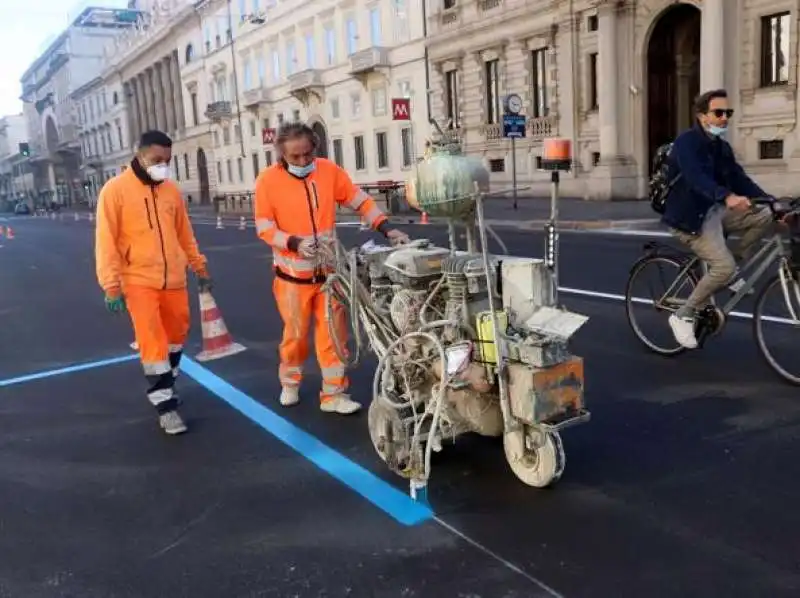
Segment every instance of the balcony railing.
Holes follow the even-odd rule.
[[[389,53],[387,49],[382,47],[371,47],[364,50],[358,51],[350,56],[350,74],[353,75],[368,73],[376,69],[389,67]]]
[[[243,95],[243,103],[245,107],[249,109],[258,107],[259,105],[269,103],[272,101],[272,94],[270,89],[263,87],[246,90]]]
[[[315,69],[307,69],[293,74],[288,77],[290,93],[304,92],[314,88],[319,88],[323,86],[322,79],[322,75],[320,71]]]
[[[206,117],[213,122],[218,122],[222,120],[231,118],[232,114],[231,101],[218,101],[208,104],[205,113]]]

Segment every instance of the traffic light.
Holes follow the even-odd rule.
[[[19,145],[19,153],[24,157],[30,157],[30,148],[28,143],[26,142],[20,142]]]

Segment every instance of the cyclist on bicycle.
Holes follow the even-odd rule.
[[[733,293],[738,291],[745,282],[737,276],[737,262],[748,258],[761,238],[773,231],[773,219],[769,207],[753,207],[749,198],[769,197],[744,171],[737,161],[730,145],[722,137],[734,112],[729,106],[726,90],[706,91],[695,100],[696,123],[676,138],[671,149],[668,165],[669,180],[676,180],[667,198],[662,221],[670,227],[670,232],[707,264],[708,270],[681,308],[668,319],[677,342],[689,349],[698,347],[694,326],[696,313],[716,291],[727,285]],[[733,252],[727,247],[725,235],[733,232],[741,234],[740,242]]]

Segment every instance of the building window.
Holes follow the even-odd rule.
[[[392,0],[393,15],[394,35],[394,42],[399,43],[409,41],[410,35],[407,4],[407,0]]]
[[[279,54],[277,50],[272,50],[272,77],[273,83],[279,83],[281,80],[281,70]]]
[[[223,183],[224,182],[223,177],[223,173],[222,164],[221,162],[217,162],[217,178],[219,183]]]
[[[501,106],[499,68],[499,58],[485,62],[486,100],[486,124],[496,124],[500,122]]]
[[[233,183],[234,180],[233,175],[232,161],[231,159],[227,159],[226,161],[226,165],[227,175],[228,182]]]
[[[267,167],[271,166],[273,162],[272,157],[272,152],[271,150],[267,150],[266,152],[265,150],[265,163]]]
[[[355,53],[357,49],[357,28],[355,20],[353,18],[349,18],[346,23],[346,39],[347,55],[349,56]]]
[[[188,154],[184,154],[183,156],[184,166],[184,171],[185,177],[188,181],[190,178],[190,171],[189,158]]]
[[[547,87],[547,68],[546,64],[547,50],[543,48],[533,51],[531,54],[532,90],[532,114],[533,118],[539,118],[547,116],[549,112],[548,106]]]
[[[332,119],[337,120],[340,118],[340,104],[338,98],[334,98],[330,100],[331,115]]]
[[[457,83],[458,79],[456,70],[450,70],[445,75],[445,88],[446,116],[454,128],[460,127],[458,111],[458,88]]]
[[[296,52],[296,48],[294,42],[290,42],[287,46],[286,54],[287,60],[287,75],[295,74],[297,63]]]
[[[588,85],[588,110],[596,110],[599,106],[598,81],[598,53],[591,53],[588,57],[588,74],[589,78]]]
[[[226,145],[230,145],[230,131],[229,127],[224,127],[222,131],[223,133],[223,145],[228,146]]]
[[[249,90],[253,88],[252,82],[251,63],[250,59],[248,58],[244,60],[243,71],[243,82],[245,91]]]
[[[365,162],[364,139],[362,135],[354,136],[355,170],[360,171],[365,170],[366,166]]]
[[[389,167],[388,147],[387,138],[387,132],[376,132],[377,165],[378,169],[385,169]]]
[[[790,12],[761,17],[761,86],[783,85],[788,83],[789,61],[790,53],[789,49],[790,35]]]
[[[413,158],[413,153],[411,129],[409,128],[403,128],[401,131],[402,161],[403,168],[411,166]]]
[[[372,90],[372,100],[373,116],[383,116],[387,114],[387,96],[385,88],[382,87]]]
[[[244,181],[244,167],[243,160],[241,157],[237,158],[237,166],[239,181],[242,182]]]
[[[783,160],[783,140],[779,139],[777,140],[759,141],[759,160]]]
[[[265,82],[266,76],[266,68],[265,59],[263,53],[259,51],[256,56],[257,68],[257,72],[259,87],[263,87]]]
[[[305,42],[306,60],[307,68],[311,69],[315,68],[315,47],[313,34],[308,33],[305,37]]]
[[[180,181],[180,165],[178,156],[176,155],[173,159],[173,163],[176,181]]]
[[[351,95],[351,116],[354,118],[361,118],[361,99],[360,92],[352,92]]]
[[[259,154],[255,151],[252,155],[252,160],[253,174],[254,178],[257,178],[259,174],[260,166]]]
[[[326,27],[324,34],[325,43],[326,61],[326,66],[332,66],[335,62],[335,50],[336,46],[335,41],[335,33],[333,27]]]
[[[450,9],[455,8],[456,4],[456,0],[443,0],[443,9],[446,10]]]
[[[505,159],[491,159],[489,162],[490,172],[497,173],[505,172]]]
[[[342,139],[333,139],[333,154],[334,162],[341,167],[344,167],[343,147],[342,143]]]
[[[379,8],[375,7],[370,10],[370,41],[372,47],[381,47],[381,17]]]
[[[256,122],[255,120],[251,120],[249,124],[250,124],[250,134],[251,138],[253,138],[257,137],[257,129]]]
[[[299,109],[294,109],[293,112],[293,122],[300,122],[301,118],[300,111]]]

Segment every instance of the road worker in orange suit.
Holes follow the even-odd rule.
[[[177,397],[174,388],[190,320],[186,270],[188,266],[196,273],[200,290],[212,288],[205,257],[200,253],[179,187],[169,179],[172,150],[172,140],[161,131],[148,131],[142,135],[137,153],[127,170],[105,183],[98,198],[96,233],[96,270],[99,283],[105,294],[106,307],[112,312],[129,311],[147,383],[147,396],[157,412],[161,428],[169,435],[184,433],[187,428],[177,410]]]
[[[254,212],[258,236],[272,247],[274,266],[273,292],[284,327],[279,353],[279,376],[282,387],[280,402],[283,406],[296,405],[299,400],[299,388],[308,351],[308,338],[312,315],[315,321],[314,332],[315,351],[323,379],[319,405],[324,412],[348,414],[358,411],[361,405],[349,397],[345,367],[339,358],[329,332],[325,295],[322,288],[326,275],[317,259],[320,246],[334,238],[336,209],[340,205],[354,210],[374,229],[382,233],[394,244],[408,243],[408,235],[389,228],[387,218],[376,205],[375,201],[353,183],[349,175],[332,161],[315,156],[318,140],[313,130],[304,124],[294,123],[282,127],[275,142],[280,158],[275,164],[262,171],[256,180]],[[343,306],[336,304],[333,316],[342,319],[335,329],[345,331]]]

